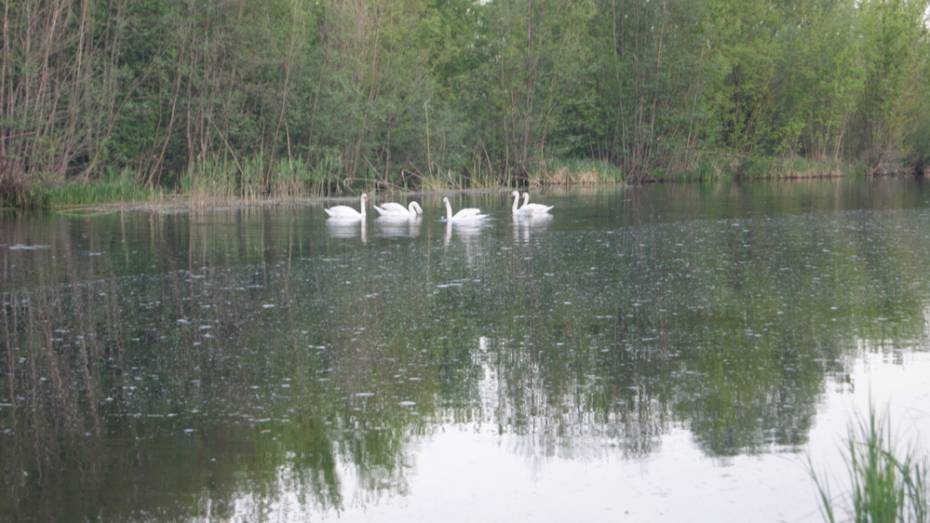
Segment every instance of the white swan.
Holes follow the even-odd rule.
[[[360,211],[348,206],[343,205],[339,205],[324,209],[329,218],[343,220],[364,220],[366,216],[366,208],[368,199],[367,194],[363,193],[360,197]]]
[[[388,202],[381,204],[381,206],[374,205],[373,208],[382,216],[386,217],[409,218],[413,218],[422,214],[423,210],[417,202],[411,201],[406,208],[401,204],[394,202]]]
[[[463,208],[453,215],[451,205],[447,196],[442,199],[446,209],[446,221],[452,223],[477,223],[489,216],[485,214],[481,214],[480,208]]]
[[[528,192],[523,192],[523,205],[519,209],[520,214],[528,214],[535,215],[546,214],[555,207],[538,204],[533,204],[529,203],[529,196]]]
[[[517,214],[521,208],[519,208],[520,202],[520,193],[515,190],[510,194],[514,199],[512,206],[512,210],[513,214]]]

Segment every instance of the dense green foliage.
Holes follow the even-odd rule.
[[[21,199],[33,188],[104,177],[129,176],[139,185],[248,197],[332,192],[360,186],[469,186],[599,178],[607,170],[634,182],[650,176],[714,177],[741,171],[747,161],[760,158],[804,158],[808,166],[862,163],[877,170],[903,165],[922,170],[930,157],[930,47],[927,25],[928,0],[577,0],[180,0],[2,0],[2,47],[0,65],[0,195]],[[552,175],[554,165],[577,165],[580,160],[600,165],[592,176]]]

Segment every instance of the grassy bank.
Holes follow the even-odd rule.
[[[42,195],[45,205],[53,207],[76,205],[87,205],[116,202],[135,202],[161,200],[170,197],[171,193],[165,189],[148,187],[135,181],[131,178],[115,178],[88,182],[72,181],[48,188]]]
[[[815,178],[854,176],[866,176],[870,170],[864,163],[851,163],[834,159],[816,160],[799,157],[780,158],[776,157],[751,157],[743,160],[736,171],[736,176],[743,179],[780,179]]]
[[[590,185],[610,183],[623,183],[628,181],[620,168],[606,161],[586,159],[567,159],[563,160],[551,160],[546,162],[529,177],[528,183],[535,186],[556,185]]]
[[[299,161],[283,159],[270,162],[258,157],[245,161],[203,161],[167,187],[151,187],[139,182],[135,172],[110,173],[98,179],[53,181],[43,178],[6,184],[0,194],[0,205],[27,208],[56,207],[121,202],[147,202],[179,197],[203,201],[251,201],[353,194],[360,192],[403,191],[434,192],[528,185],[535,187],[633,183],[619,166],[603,160],[581,159],[554,159],[541,162],[523,177],[477,168],[468,173],[444,172],[420,173],[404,171],[387,179],[373,172],[354,179],[343,179],[332,174],[340,170],[339,162],[335,160],[312,166]],[[871,172],[865,165],[834,160],[815,160],[799,157],[739,157],[719,154],[697,157],[684,166],[651,170],[640,182],[715,182],[722,181],[866,176]]]
[[[832,159],[811,159],[797,156],[783,157],[759,156],[741,156],[721,154],[700,155],[683,166],[665,169],[657,169],[648,175],[648,181],[671,182],[703,182],[712,181],[794,179],[835,178],[857,176],[866,176],[870,170],[865,164]]]
[[[646,183],[653,182],[711,182],[741,180],[802,179],[867,176],[871,171],[865,164],[832,159],[812,159],[796,156],[787,157],[745,156],[711,153],[696,156],[677,166],[652,169],[641,181]],[[604,161],[582,159],[584,160],[553,160],[544,164],[529,179],[530,185],[583,185],[603,183],[632,182],[619,167]]]
[[[170,197],[173,193],[165,188],[149,187],[137,182],[133,176],[108,176],[100,179],[90,180],[70,180],[59,182],[51,182],[43,180],[7,184],[0,193],[0,205],[21,208],[37,208],[58,207],[120,202],[138,202],[160,200]]]

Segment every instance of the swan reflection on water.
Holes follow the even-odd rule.
[[[367,225],[365,220],[352,220],[333,218],[326,219],[326,229],[331,237],[339,239],[353,239],[358,237],[363,244],[367,243]]]
[[[516,215],[515,213],[513,223],[513,237],[515,243],[529,243],[533,234],[546,230],[553,220],[552,214],[538,214]]]
[[[384,214],[375,220],[379,235],[383,238],[417,238],[420,234],[422,220],[419,216],[411,218],[403,216],[396,216]]]
[[[460,238],[466,245],[472,243],[476,240],[487,223],[486,221],[464,222],[459,222],[445,221],[444,247],[448,247],[450,243],[454,231],[456,236]]]
[[[487,224],[487,221],[465,222],[467,223],[451,222],[447,221],[445,224],[445,231],[443,249],[446,250],[450,245],[453,233],[464,247],[464,258],[467,266],[471,268],[476,267],[477,261],[481,257],[483,249],[480,240],[481,233]]]

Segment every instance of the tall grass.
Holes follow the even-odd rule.
[[[693,152],[685,158],[681,158],[671,161],[668,167],[654,170],[649,173],[649,177],[656,180],[678,182],[707,182],[730,181],[736,176],[738,162],[734,155],[721,151],[701,151]]]
[[[833,159],[811,159],[798,156],[778,157],[766,157],[751,156],[743,159],[737,169],[736,176],[745,179],[802,178],[831,177],[839,177],[857,174],[866,174],[867,170],[864,165]]]
[[[359,187],[370,189],[374,183],[369,172],[358,179],[351,180],[341,175],[344,166],[338,154],[326,153],[315,164],[296,158],[279,158],[272,160],[260,154],[241,160],[227,156],[221,156],[200,161],[187,171],[181,179],[181,192],[195,198],[238,199],[253,200],[271,197],[276,198],[287,198],[317,196],[343,192]]]
[[[926,460],[919,457],[913,449],[899,450],[892,435],[890,417],[878,415],[871,405],[867,417],[858,419],[850,426],[846,450],[844,455],[850,480],[850,490],[846,510],[850,512],[851,520],[857,523],[926,523],[928,519],[928,496],[930,485],[928,481]],[[827,481],[815,472],[811,464],[811,474],[818,490],[822,513],[826,521],[833,523],[837,522],[837,509]]]
[[[460,176],[450,171],[443,173],[438,172],[431,174],[426,174],[419,177],[416,181],[416,187],[419,192],[437,192],[447,190],[455,190],[467,188],[467,180]]]
[[[869,172],[864,164],[835,159],[814,159],[797,156],[764,156],[735,154],[722,151],[706,151],[693,155],[686,161],[675,163],[668,167],[653,169],[648,177],[657,180],[677,182],[716,181],[729,181],[735,179],[752,180],[819,178],[830,178],[850,176],[864,176]]]
[[[38,189],[41,194],[42,205],[60,206],[69,205],[81,205],[133,201],[147,201],[165,199],[169,194],[165,189],[149,187],[137,182],[133,173],[127,172],[120,173],[110,172],[102,178],[90,181],[80,180],[72,180]]]
[[[131,171],[110,171],[99,179],[62,181],[37,175],[30,178],[0,177],[0,203],[17,207],[37,207],[161,199],[177,193],[198,200],[259,200],[269,198],[298,198],[381,190],[414,190],[422,192],[509,187],[526,182],[532,186],[559,185],[586,185],[623,183],[627,180],[621,168],[607,161],[590,159],[550,159],[540,162],[528,172],[495,168],[491,159],[476,157],[468,169],[434,169],[427,173],[405,170],[390,173],[378,172],[371,166],[355,170],[350,176],[337,148],[322,148],[314,151],[312,158],[271,158],[260,153],[247,158],[239,158],[232,155],[218,155],[197,161],[167,187],[149,187],[137,182],[139,175]],[[830,160],[814,160],[798,157],[748,157],[718,152],[707,152],[693,155],[673,166],[653,169],[646,178],[657,181],[721,181],[740,179],[803,178],[825,176],[866,175],[867,171],[862,165]]]
[[[619,183],[625,181],[622,171],[616,166],[607,161],[590,159],[563,159],[561,160],[548,160],[540,165],[535,172],[529,174],[529,183],[534,186],[549,185],[588,185],[612,183]]]
[[[418,192],[438,192],[450,190],[482,189],[505,186],[510,186],[510,175],[500,178],[489,170],[480,170],[472,171],[467,175],[449,170],[422,175],[417,178],[415,187]]]

